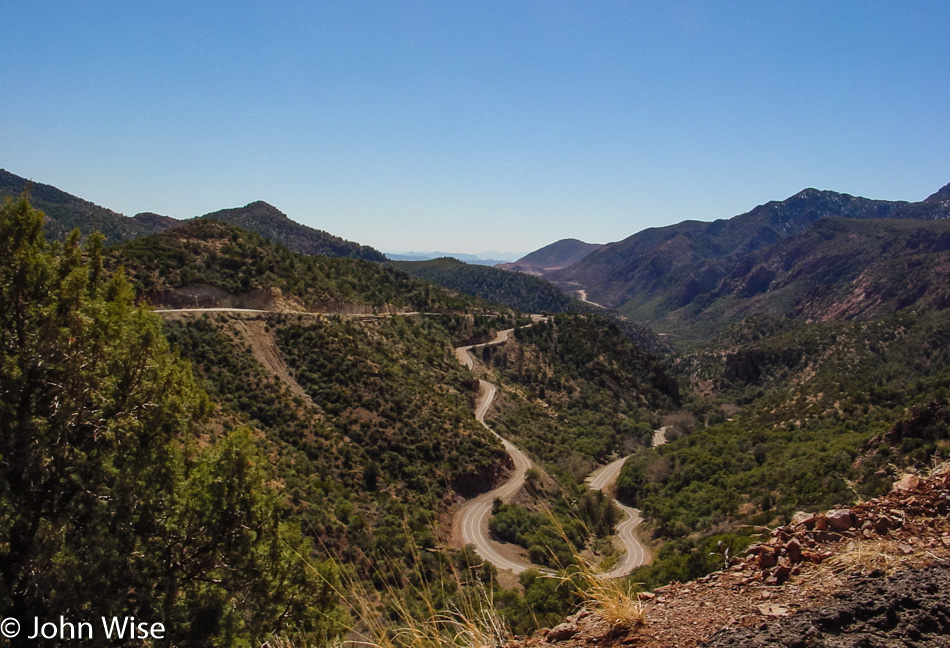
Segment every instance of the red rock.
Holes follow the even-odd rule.
[[[810,530],[814,528],[817,517],[817,514],[800,511],[794,514],[791,521],[791,526],[800,526]]]
[[[802,559],[802,547],[798,540],[794,538],[787,543],[785,548],[787,556],[792,563],[799,563]]]
[[[561,623],[550,630],[546,636],[546,641],[551,642],[556,642],[568,639],[574,636],[578,631],[577,626],[571,623]]]
[[[916,491],[920,483],[920,479],[915,475],[908,473],[902,476],[894,485],[892,491],[909,492]]]
[[[826,515],[828,526],[830,530],[840,532],[850,530],[854,525],[854,519],[849,509],[839,509],[831,511]]]
[[[792,569],[789,565],[780,565],[773,570],[773,577],[780,583],[785,582],[788,578],[791,573]]]

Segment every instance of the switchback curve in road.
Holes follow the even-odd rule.
[[[487,430],[500,439],[514,464],[515,468],[510,478],[504,484],[465,503],[456,514],[464,544],[473,544],[477,554],[499,568],[509,570],[517,574],[537,566],[517,562],[502,556],[495,547],[495,543],[489,538],[488,523],[493,503],[496,498],[506,501],[524,485],[526,471],[533,465],[520,449],[499,435],[486,424],[485,417],[493,401],[497,389],[495,385],[485,380],[479,380],[479,395],[476,401],[475,417]],[[611,571],[601,575],[602,578],[618,578],[626,575],[646,561],[647,554],[635,534],[635,529],[641,520],[640,512],[615,501],[615,504],[626,514],[626,518],[616,527],[616,534],[625,547],[624,559]],[[588,479],[591,489],[603,490],[616,479],[627,457],[623,457],[597,470]],[[497,333],[493,339],[486,343],[457,347],[455,351],[458,362],[470,370],[474,369],[475,361],[472,351],[476,347],[505,343],[515,329],[507,329]],[[654,444],[665,442],[663,427],[654,435]]]
[[[623,544],[626,551],[624,558],[613,570],[600,575],[601,578],[617,578],[627,575],[634,569],[646,563],[647,555],[642,545],[636,537],[635,529],[642,520],[641,513],[638,509],[624,505],[615,499],[614,504],[626,514],[627,518],[616,527],[616,535]],[[628,457],[622,457],[594,471],[587,479],[590,489],[603,491],[615,481]],[[668,427],[664,426],[654,431],[652,442],[653,447],[666,443],[665,433]]]
[[[625,576],[633,570],[645,563],[647,554],[635,534],[635,529],[641,520],[641,514],[639,510],[625,505],[614,499],[614,504],[627,516],[616,528],[616,535],[623,545],[625,550],[623,559],[611,571],[598,575],[602,578],[609,579]],[[616,480],[624,463],[628,457],[622,457],[593,472],[588,479],[589,487],[593,490],[603,491]]]
[[[506,439],[497,434],[485,421],[485,417],[492,403],[497,390],[496,385],[484,380],[479,380],[479,394],[476,400],[475,413],[476,420],[501,441],[506,451],[513,461],[514,469],[510,477],[504,484],[465,503],[456,514],[456,518],[459,522],[463,543],[474,545],[477,554],[500,569],[505,569],[517,574],[538,566],[518,562],[505,557],[496,548],[488,533],[488,522],[494,500],[498,498],[506,501],[524,485],[526,471],[533,465],[523,452]],[[475,361],[471,350],[476,347],[505,343],[514,329],[507,329],[498,332],[494,338],[486,343],[455,348],[456,359],[469,369],[474,369]]]

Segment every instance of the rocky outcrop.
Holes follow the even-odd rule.
[[[946,516],[950,510],[950,474],[923,480],[912,474],[906,474],[896,484],[888,497],[876,498],[850,508],[842,508],[816,514],[798,513],[789,525],[773,530],[768,540],[750,547],[743,562],[734,569],[745,569],[750,580],[757,578],[770,585],[779,585],[800,572],[799,564],[803,562],[820,563],[835,554],[831,545],[846,539],[859,538],[868,540],[887,535],[889,531],[903,527],[908,516],[930,518]],[[911,544],[921,544],[921,539],[910,537]],[[943,539],[931,538],[930,542],[941,542]]]
[[[798,513],[789,524],[772,530],[763,541],[753,546],[724,570],[689,583],[674,583],[642,596],[644,624],[618,633],[594,613],[578,615],[552,630],[543,630],[517,645],[535,648],[577,648],[590,646],[660,648],[759,646],[794,646],[804,648],[851,646],[893,646],[950,647],[950,579],[950,469],[928,477],[910,474],[902,477],[887,496],[821,513]]]

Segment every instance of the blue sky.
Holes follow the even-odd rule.
[[[950,181],[950,2],[557,2],[474,1],[382,2],[0,0],[1,167],[127,214],[150,211],[183,218],[262,199],[302,222],[384,250],[528,251],[567,236],[594,242],[616,241],[644,228],[691,219],[726,218],[810,186],[876,198],[920,200]]]

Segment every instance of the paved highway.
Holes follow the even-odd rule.
[[[484,427],[501,440],[515,467],[511,477],[501,486],[477,497],[464,504],[456,515],[460,522],[462,541],[466,544],[472,544],[479,556],[501,569],[508,569],[516,574],[538,566],[518,562],[505,557],[497,550],[497,544],[490,539],[488,524],[493,503],[496,498],[506,501],[518,491],[524,483],[526,470],[533,465],[521,450],[499,435],[484,422],[497,390],[496,385],[484,380],[479,380],[480,387],[475,409],[475,417]],[[646,561],[646,553],[635,535],[635,529],[641,520],[639,510],[614,502],[626,515],[626,519],[617,526],[616,534],[625,547],[625,558],[611,571],[602,575],[603,578],[617,578],[626,575]],[[617,478],[626,456],[596,470],[588,479],[591,489],[603,490]],[[491,341],[482,344],[459,347],[455,349],[457,361],[469,369],[474,369],[475,359],[472,350],[477,347],[507,342],[514,329],[499,331]],[[654,444],[665,442],[665,428],[661,428],[654,436]]]
[[[496,544],[489,537],[488,522],[494,500],[498,498],[506,501],[519,490],[524,483],[526,470],[533,465],[523,452],[507,440],[500,436],[485,423],[485,417],[494,399],[497,389],[495,385],[485,380],[479,380],[479,392],[475,408],[475,417],[486,429],[500,439],[514,464],[514,470],[508,480],[498,488],[483,494],[465,503],[456,515],[461,519],[460,526],[464,544],[473,544],[479,556],[501,569],[507,569],[517,574],[537,566],[517,562],[502,556],[496,548]],[[514,329],[507,329],[497,333],[491,341],[482,344],[459,347],[455,350],[457,360],[469,369],[473,369],[475,361],[471,349],[482,346],[506,343]]]
[[[627,575],[634,569],[645,563],[646,554],[642,545],[636,537],[635,529],[641,520],[641,515],[639,510],[622,504],[615,500],[614,504],[626,514],[626,518],[616,527],[616,535],[625,547],[625,554],[623,560],[611,571],[601,575],[602,578],[616,578]],[[595,471],[587,480],[591,489],[602,491],[615,481],[627,457],[623,457]]]

